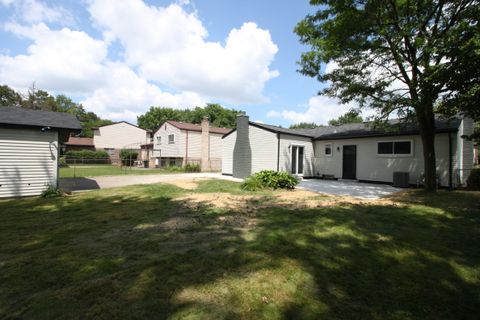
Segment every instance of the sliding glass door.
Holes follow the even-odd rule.
[[[304,147],[302,146],[292,146],[291,155],[292,156],[291,163],[292,164],[291,169],[291,173],[295,175],[301,175],[303,174],[304,160]]]

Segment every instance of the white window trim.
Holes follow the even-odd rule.
[[[168,137],[168,144],[175,144],[175,134],[169,134]],[[170,140],[170,136],[174,136],[173,137],[172,143]]]
[[[163,144],[162,143],[162,137],[161,136],[157,136],[156,139],[156,143],[159,145]]]
[[[333,143],[325,143],[324,146],[323,152],[325,157],[332,157],[333,155]],[[329,144],[330,146],[330,154],[328,154],[326,153],[326,149]]]
[[[398,158],[413,157],[414,155],[414,140],[412,139],[403,139],[401,140],[382,140],[376,141],[376,149],[377,157],[392,158]],[[395,144],[395,142],[410,142],[410,153],[408,154],[394,154],[396,153],[388,154],[379,154],[378,151],[378,144],[381,143],[393,143],[393,152],[395,152],[394,148]]]

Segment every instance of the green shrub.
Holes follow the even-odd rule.
[[[187,172],[201,172],[201,166],[198,164],[187,164],[186,166],[185,164],[184,171]]]
[[[60,157],[58,162],[58,166],[62,168],[64,167],[68,167],[68,164],[66,163],[65,156],[61,156],[63,157]]]
[[[475,190],[480,190],[480,168],[477,168],[472,170],[467,180],[467,183],[468,189]]]
[[[133,150],[125,149],[121,149],[119,155],[123,165],[130,166],[132,165],[135,160],[137,160],[138,154],[138,152]]]
[[[253,191],[266,188],[275,189],[294,189],[298,183],[298,179],[286,172],[279,172],[271,170],[263,170],[247,178],[242,184],[242,189]]]
[[[95,151],[91,150],[81,150],[77,151],[70,151],[66,152],[66,156],[68,160],[68,158],[85,159],[96,159],[109,158],[109,154],[106,151],[102,150]]]
[[[63,195],[62,191],[60,189],[50,185],[48,185],[46,189],[42,191],[41,196],[43,198],[50,198],[59,197]]]
[[[179,166],[173,165],[175,166],[168,166],[167,169],[168,171],[173,172],[184,172],[184,168],[183,168]]]
[[[243,190],[252,191],[257,191],[263,189],[264,187],[262,184],[262,183],[255,175],[247,177],[241,185],[241,187]]]

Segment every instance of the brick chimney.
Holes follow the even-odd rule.
[[[202,171],[209,171],[210,169],[210,146],[209,125],[209,119],[206,115],[202,120],[201,125],[201,131],[202,129],[201,136],[201,167]]]

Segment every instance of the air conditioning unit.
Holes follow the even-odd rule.
[[[393,172],[393,186],[395,187],[404,188],[408,188],[409,186],[409,173],[407,172]]]

